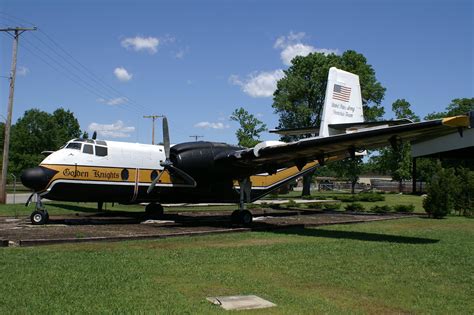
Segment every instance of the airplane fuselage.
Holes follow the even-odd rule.
[[[23,184],[35,190],[42,198],[63,201],[135,203],[145,202],[176,203],[224,202],[239,202],[239,179],[249,177],[252,183],[251,199],[256,200],[269,192],[315,168],[316,162],[308,163],[301,171],[295,167],[277,170],[273,175],[265,173],[255,175],[259,170],[253,170],[253,174],[246,170],[235,168],[220,167],[215,161],[217,156],[242,149],[242,148],[221,143],[203,142],[194,142],[179,144],[171,147],[171,158],[174,164],[194,178],[197,184],[193,186],[163,169],[160,163],[165,160],[164,146],[121,142],[84,139],[75,139],[70,141],[61,149],[52,153],[43,160],[39,167],[25,171],[22,177]],[[146,193],[152,181],[163,172],[153,191]]]

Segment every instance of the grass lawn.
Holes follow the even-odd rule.
[[[245,294],[256,294],[277,304],[276,308],[238,313],[280,314],[335,313],[405,313],[474,314],[474,241],[474,219],[449,217],[442,220],[415,218],[350,225],[328,226],[322,228],[294,229],[275,232],[261,232],[129,242],[73,244],[26,248],[0,248],[0,314],[34,313],[130,313],[195,314],[224,313],[219,308],[205,301],[206,296]]]

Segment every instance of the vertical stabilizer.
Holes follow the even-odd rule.
[[[335,124],[340,124],[364,122],[362,102],[360,85],[358,75],[353,74],[333,67],[331,67],[328,76],[328,80],[319,134],[320,137],[326,137],[339,133],[341,132],[331,128],[328,125]]]

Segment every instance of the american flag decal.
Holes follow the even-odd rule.
[[[333,99],[345,102],[349,102],[351,93],[351,88],[336,84],[334,84],[333,93],[332,99],[333,97]]]

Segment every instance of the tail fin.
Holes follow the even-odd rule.
[[[329,71],[328,80],[324,105],[322,113],[321,122],[319,133],[319,137],[325,137],[341,133],[340,129],[334,129],[329,125],[341,124],[360,123],[364,121],[360,84],[358,75],[338,69],[332,66]]]

